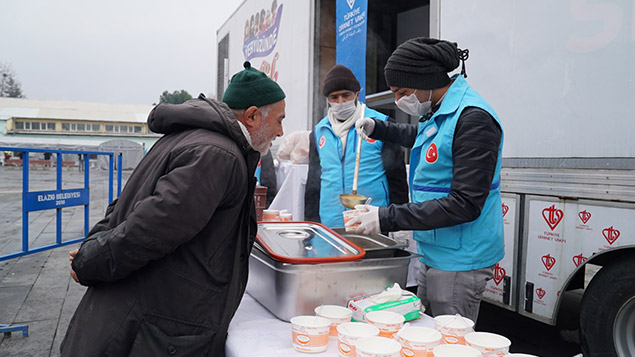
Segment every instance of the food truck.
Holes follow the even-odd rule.
[[[548,325],[555,325],[566,298],[574,293],[582,298],[579,306],[581,341],[587,354],[607,345],[620,355],[635,355],[632,333],[635,329],[635,167],[635,147],[631,133],[635,132],[635,69],[635,7],[630,0],[603,1],[571,0],[559,2],[514,1],[467,2],[455,0],[408,1],[386,2],[382,1],[246,0],[217,32],[219,49],[217,93],[221,96],[230,78],[247,59],[281,84],[288,96],[285,131],[308,130],[324,116],[326,104],[320,90],[321,79],[335,63],[347,63],[346,51],[363,56],[350,62],[362,85],[366,105],[407,124],[418,121],[398,110],[383,78],[383,67],[391,52],[407,39],[419,36],[447,39],[470,51],[466,66],[469,83],[493,106],[501,120],[504,132],[503,163],[501,178],[506,249],[505,258],[496,266],[494,276],[487,286],[483,300]],[[276,16],[269,20],[265,12],[266,28],[254,33],[251,18],[275,7]],[[349,50],[341,44],[353,36],[363,49]]]

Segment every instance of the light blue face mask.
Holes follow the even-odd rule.
[[[396,106],[401,110],[406,113],[413,116],[420,117],[431,111],[432,105],[431,101],[432,91],[430,93],[428,100],[425,102],[421,103],[416,96],[416,89],[412,94],[401,98],[397,101],[395,101]]]
[[[353,115],[356,109],[356,102],[354,99],[346,102],[340,103],[333,103],[329,102],[330,107],[331,109],[331,113],[335,119],[340,121],[344,121],[349,118]]]

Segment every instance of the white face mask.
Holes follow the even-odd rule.
[[[354,99],[346,102],[340,103],[334,103],[328,102],[331,108],[331,112],[333,116],[336,120],[343,121],[351,117],[354,113],[356,109],[356,102]]]
[[[432,91],[430,91],[430,95],[427,101],[422,103],[419,101],[415,94],[416,90],[410,95],[403,97],[397,101],[395,103],[399,109],[408,114],[414,116],[420,117],[426,114],[430,111],[432,106],[431,99]]]

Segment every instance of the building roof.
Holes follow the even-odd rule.
[[[5,120],[15,118],[50,119],[63,120],[102,121],[141,123],[145,123],[149,114],[154,106],[148,105],[112,104],[108,103],[65,101],[41,100],[35,100],[20,98],[0,98],[0,120]]]

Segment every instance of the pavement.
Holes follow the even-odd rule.
[[[70,320],[86,289],[71,279],[68,252],[78,247],[80,244],[72,244],[6,260],[0,261],[0,324],[21,325],[28,325],[28,337],[24,337],[22,332],[18,331],[3,335],[0,341],[0,357],[59,356],[59,348]],[[0,167],[0,256],[20,252],[22,247],[22,167]],[[56,218],[55,209],[29,213],[29,249],[55,244],[56,236]],[[108,203],[107,172],[90,168],[90,193],[91,201],[89,219],[90,227],[103,217]],[[62,241],[84,237],[84,206],[62,208]],[[56,189],[56,173],[54,168],[37,167],[30,170],[29,191],[52,190]],[[77,167],[63,169],[62,180],[63,188],[76,188],[83,187],[84,172],[78,172]],[[124,172],[124,181],[129,176],[129,172]]]

